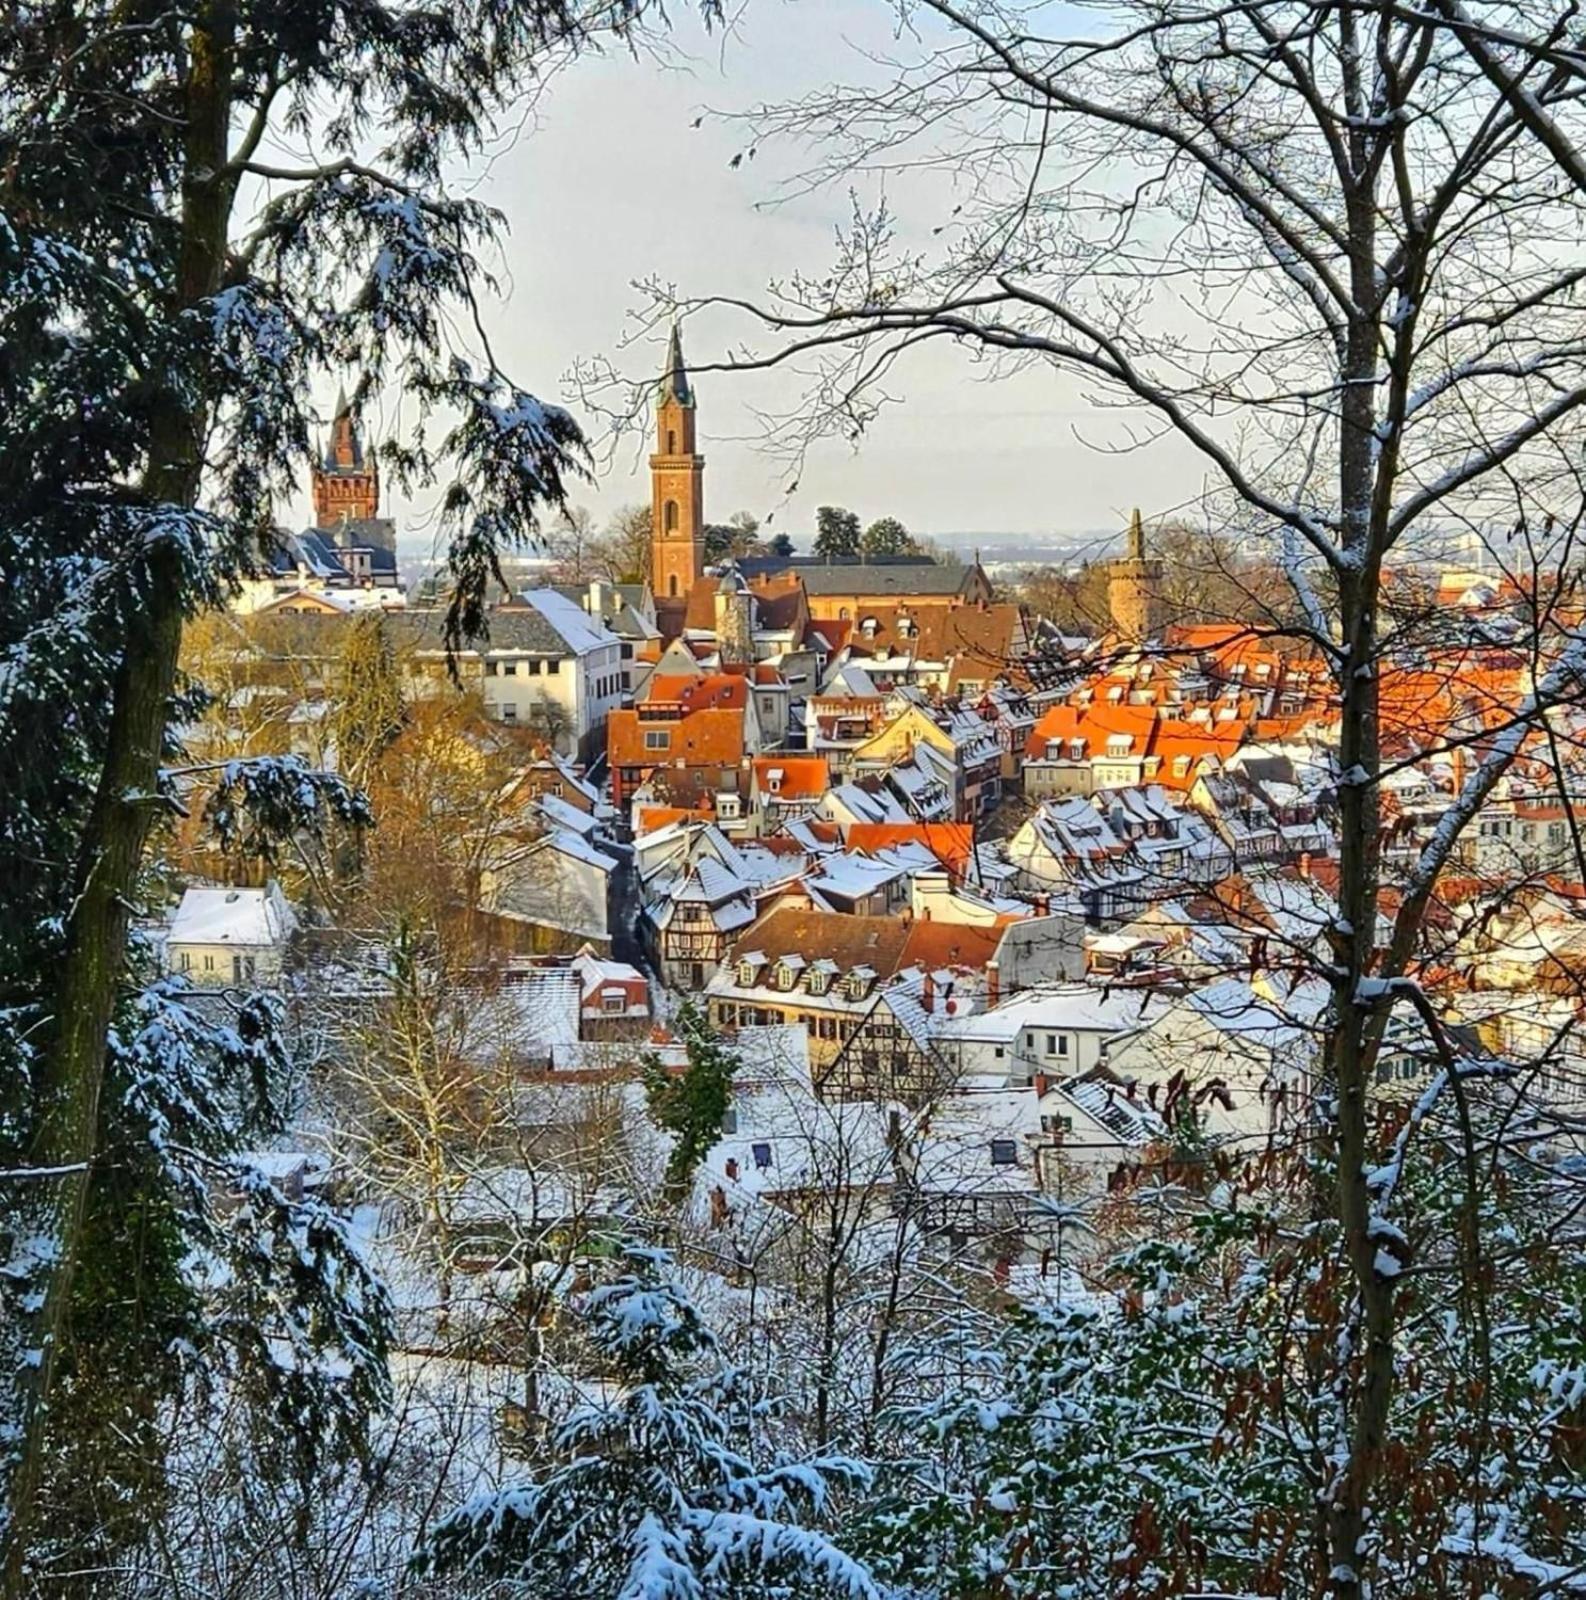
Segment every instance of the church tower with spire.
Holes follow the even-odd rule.
[[[651,586],[659,608],[670,601],[685,602],[704,567],[703,457],[696,453],[696,403],[683,359],[680,331],[674,323],[671,334],[667,368],[658,388],[656,407],[656,450],[649,460],[652,476],[652,543]]]
[[[1113,627],[1124,640],[1138,644],[1156,637],[1162,628],[1161,582],[1163,570],[1161,562],[1147,555],[1141,512],[1137,507],[1133,512],[1127,536],[1125,554],[1108,565],[1108,605]]]
[[[338,396],[329,445],[312,471],[311,484],[316,527],[332,531],[346,524],[376,521],[379,514],[379,479],[377,462],[367,452],[344,389]]]

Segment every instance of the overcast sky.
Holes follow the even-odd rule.
[[[863,54],[891,51],[890,16],[882,0],[765,0],[749,8],[729,37],[708,37],[691,11],[674,13],[671,66],[618,54],[578,61],[550,87],[532,124],[493,163],[477,190],[510,218],[506,293],[491,312],[492,334],[513,376],[544,398],[572,402],[567,375],[576,361],[604,355],[634,374],[661,363],[661,344],[621,347],[642,298],[633,281],[654,275],[686,293],[756,294],[770,277],[826,266],[834,232],[850,212],[846,186],[774,207],[779,177],[797,170],[798,152],[763,149],[735,170],[728,163],[744,145],[737,128],[710,118],[694,129],[701,112],[732,111],[873,71]],[[818,504],[850,505],[866,519],[891,513],[919,532],[1068,533],[1120,527],[1137,499],[1150,517],[1194,493],[1201,476],[1190,454],[1171,441],[1142,454],[1108,455],[1085,444],[1122,438],[1117,417],[1089,409],[1078,386],[1049,372],[983,382],[962,354],[940,344],[917,356],[888,383],[902,403],[887,409],[857,452],[835,441],[815,451],[790,498],[779,462],[753,445],[754,408],[786,409],[798,394],[793,375],[709,375],[697,383],[708,516],[714,521],[746,508],[806,543]],[[580,498],[598,517],[649,494],[643,460],[630,440]],[[906,195],[888,194],[902,229],[926,235],[948,201],[941,192]],[[743,325],[698,318],[687,329],[688,354],[699,362],[718,356]],[[433,541],[423,507],[397,503],[405,551],[417,555]],[[396,415],[371,419],[377,427],[399,425]]]

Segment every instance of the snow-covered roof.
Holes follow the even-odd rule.
[[[541,794],[535,803],[540,811],[555,828],[568,830],[586,838],[599,827],[599,822],[593,815],[579,810],[560,797],[552,794]]]
[[[939,1030],[942,1040],[1006,1042],[1026,1028],[1115,1035],[1142,1029],[1167,1009],[1167,1002],[1144,989],[1105,990],[1094,985],[1075,983],[1026,990],[990,1010],[941,1023]]]
[[[601,623],[593,619],[576,603],[553,588],[543,588],[528,591],[521,596],[522,602],[531,607],[555,630],[573,654],[583,655],[600,648],[616,645],[621,641]]]
[[[191,888],[186,890],[176,912],[167,939],[168,945],[219,945],[264,948],[280,945],[296,928],[296,919],[277,887],[272,884],[262,888]]]

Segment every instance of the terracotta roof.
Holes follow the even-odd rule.
[[[712,808],[694,808],[659,805],[639,806],[637,832],[641,835],[655,831],[674,822],[712,822],[716,819]]]
[[[608,719],[608,762],[611,767],[646,768],[675,765],[681,759],[685,765],[737,765],[744,755],[742,713],[736,709],[706,709],[671,718],[646,717],[642,707],[613,710]],[[645,732],[666,730],[669,736],[665,748],[647,748]]]
[[[916,966],[928,971],[951,965],[959,965],[982,969],[995,955],[1006,930],[1002,926],[983,927],[929,920],[917,920],[910,927],[899,967]]]
[[[819,956],[832,960],[841,972],[867,965],[883,980],[907,965],[904,954],[912,926],[893,917],[860,916],[783,906],[771,910],[746,929],[734,945],[730,961],[735,963],[741,955],[759,950],[774,964],[782,955]]]
[[[782,776],[775,792],[776,799],[814,799],[826,794],[830,786],[830,768],[824,757],[776,755],[754,757],[752,764],[755,787],[762,793],[771,793],[769,773],[780,770]]]
[[[1015,654],[1024,624],[1016,604],[965,604],[912,606],[907,600],[895,602],[867,602],[856,607],[846,641],[855,659],[898,654],[936,661],[963,659],[970,662],[969,674],[983,679],[992,675]],[[874,621],[874,630],[867,630],[865,623]],[[832,624],[816,624],[824,629]]]
[[[868,854],[897,844],[922,843],[953,875],[961,875],[970,860],[973,848],[973,829],[970,824],[950,823],[906,823],[896,824],[855,822],[848,828],[846,843],[848,848]]]
[[[678,705],[689,711],[709,709],[742,709],[748,702],[748,681],[744,675],[722,672],[699,677],[685,674],[654,674],[645,686],[639,705]]]

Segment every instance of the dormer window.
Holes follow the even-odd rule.
[[[739,963],[737,971],[739,986],[746,988],[754,986],[755,977],[755,968],[753,963],[745,961]]]
[[[1085,742],[1081,739],[1074,739],[1069,742],[1069,759],[1074,760],[1083,760],[1085,753]]]
[[[860,626],[861,632],[868,638],[873,638],[878,630],[878,619],[873,616],[867,616],[862,619]]]
[[[1012,1166],[1017,1164],[1017,1145],[1014,1139],[993,1139],[990,1143],[990,1157],[992,1166]]]
[[[1173,765],[1174,776],[1181,779],[1188,776],[1191,758],[1186,755],[1181,755],[1174,758]]]
[[[1131,736],[1124,734],[1117,734],[1108,736],[1107,745],[1107,752],[1110,757],[1121,757],[1129,755],[1133,742]]]
[[[826,993],[829,987],[830,976],[827,972],[820,970],[812,970],[809,975],[808,982],[809,993],[813,995],[822,995]]]

